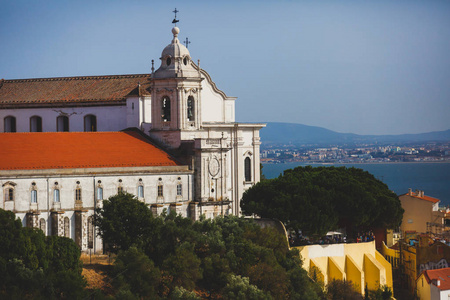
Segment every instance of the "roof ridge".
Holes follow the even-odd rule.
[[[144,73],[146,74],[134,74],[112,75],[102,75],[80,76],[57,77],[39,78],[17,79],[1,79],[0,83],[4,82],[8,83],[13,82],[30,82],[53,81],[57,81],[80,80],[84,80],[107,79],[113,79],[128,78],[151,77],[151,74],[150,74]]]

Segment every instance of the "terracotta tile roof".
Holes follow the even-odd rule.
[[[428,283],[430,284],[431,282],[441,290],[449,290],[450,288],[450,268],[441,268],[443,269],[428,270],[424,271],[424,275]],[[439,286],[437,286],[437,280],[441,281]]]
[[[433,203],[436,203],[440,201],[439,199],[431,197],[425,195],[423,196],[419,196],[411,195],[412,197],[420,199],[427,201],[429,201]]]
[[[141,93],[147,93],[147,89],[149,85],[150,74],[141,74],[137,75],[90,76],[80,77],[71,77],[49,78],[32,79],[0,80],[0,107],[15,106],[27,104],[31,105],[79,102],[117,102],[125,100],[126,96],[133,93],[138,93],[138,84],[141,83]]]
[[[425,195],[421,196],[418,195],[413,193],[413,194],[406,193],[405,195],[404,193],[404,195],[412,197],[423,200],[428,201],[434,203],[436,203],[440,201],[439,199],[428,196]]]
[[[123,132],[55,132],[33,133],[0,133],[0,170],[58,169],[77,168],[131,167],[141,166],[175,166],[180,165],[165,152],[154,145],[139,133],[134,131],[125,131]]]

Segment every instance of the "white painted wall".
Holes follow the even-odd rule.
[[[14,116],[16,119],[16,126],[17,132],[30,132],[30,118],[33,116],[40,116],[42,119],[42,128],[43,132],[55,132],[57,129],[57,117],[61,115],[67,115],[69,118],[69,131],[74,132],[80,132],[84,131],[84,117],[87,115],[92,114],[97,117],[97,131],[118,131],[127,128],[127,106],[99,106],[97,107],[82,107],[60,108],[35,108],[13,109],[4,109],[0,110],[0,132],[4,132],[4,118],[8,116]],[[139,127],[137,123],[134,127]],[[138,116],[137,114],[137,120],[139,120]]]

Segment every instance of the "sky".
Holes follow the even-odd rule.
[[[236,119],[240,122],[286,122],[317,126],[344,133],[371,134],[393,134],[420,133],[450,129],[450,0],[368,0],[364,1],[328,0],[191,1],[107,0],[76,1],[58,0],[0,0],[0,78],[8,79],[150,73],[153,58],[158,69],[162,50],[171,42],[173,11],[177,7],[181,41],[188,37],[191,42],[188,47],[193,60],[209,73],[217,86],[229,96],[236,97]]]

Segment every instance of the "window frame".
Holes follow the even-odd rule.
[[[244,176],[245,182],[252,182],[252,178],[251,165],[251,158],[247,156],[244,160]]]
[[[92,114],[88,114],[83,118],[84,126],[84,132],[97,132],[98,128],[97,127],[97,119],[96,115]],[[90,128],[90,130],[88,130],[88,125]]]
[[[159,184],[157,188],[157,194],[159,198],[160,196],[160,198],[164,197],[164,186],[161,184]]]
[[[180,181],[177,185],[177,197],[182,197],[182,184]]]
[[[69,132],[69,117],[64,115],[61,115],[56,118],[56,131],[59,132]],[[61,120],[63,129],[61,131],[60,124],[60,119]]]
[[[16,117],[12,116],[9,115],[9,116],[4,117],[4,131],[5,133],[10,132],[12,133],[17,132],[17,122]],[[6,129],[9,128],[9,130]]]
[[[82,191],[81,187],[77,187],[75,190],[75,201],[80,202],[82,201]]]
[[[43,132],[42,119],[42,117],[35,115],[33,116],[31,116],[29,120],[30,124],[30,132]],[[32,128],[34,127],[34,124],[36,128]]]
[[[144,188],[143,184],[139,184],[141,185],[138,185],[138,189],[137,194],[138,194],[138,198],[143,199],[145,194],[144,192]]]
[[[164,122],[170,122],[171,120],[171,101],[170,97],[166,96],[163,96],[161,100],[161,121]]]
[[[55,188],[53,192],[53,202],[56,203],[60,203],[60,190],[59,188]]]
[[[189,96],[188,96],[186,105],[187,109],[186,114],[187,112],[187,119],[190,123],[191,122],[195,121],[195,100],[193,96],[191,95]]]
[[[37,204],[38,198],[37,191],[36,189],[32,189],[31,192],[31,196],[30,203],[33,204]]]

